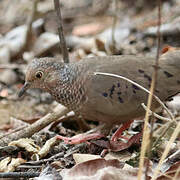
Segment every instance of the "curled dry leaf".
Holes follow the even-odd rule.
[[[11,160],[11,158],[9,157],[6,158],[0,161],[0,172],[6,172],[7,166]]]
[[[16,146],[22,148],[23,148],[27,151],[34,154],[34,153],[38,153],[40,149],[40,147],[36,145],[32,139],[24,138],[20,139],[16,141],[13,141],[8,144],[10,146]]]
[[[52,147],[53,146],[56,144],[57,140],[57,139],[58,138],[54,137],[52,138],[47,141],[46,142],[44,146],[42,147],[38,153],[39,156],[41,157],[45,157],[48,153]]]
[[[17,167],[21,164],[25,163],[27,161],[21,158],[12,158],[10,164],[8,164],[8,169],[7,170],[8,172],[13,171],[14,171],[16,167]]]
[[[27,161],[21,158],[12,158],[8,157],[6,158],[1,161],[0,162],[0,172],[10,172],[14,171],[16,167],[17,167],[21,164],[25,163]]]

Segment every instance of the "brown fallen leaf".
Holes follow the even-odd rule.
[[[67,169],[65,169],[61,171],[61,175],[63,178],[63,180],[95,180],[93,179],[100,180],[137,180],[137,175],[138,169],[136,168],[129,168],[124,170],[121,168],[125,165],[124,164],[117,160],[112,160],[98,159],[94,159],[96,160],[92,160],[84,162],[74,166],[74,167],[69,170]],[[147,179],[151,179],[149,177],[149,175]]]
[[[82,163],[90,160],[99,159],[102,157],[99,155],[86,154],[74,153],[73,156],[74,161],[75,159],[76,164]]]

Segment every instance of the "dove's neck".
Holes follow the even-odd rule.
[[[79,108],[79,106],[83,104],[83,103],[86,99],[85,94],[85,90],[84,83],[86,80],[87,75],[86,77],[87,72],[84,71],[84,67],[82,65],[82,67],[78,65],[74,64],[66,64],[63,70],[62,72],[62,70],[58,72],[58,79],[60,79],[56,84],[54,87],[49,89],[49,93],[56,99],[56,101],[62,104],[70,109],[74,110]]]

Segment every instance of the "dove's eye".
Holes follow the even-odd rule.
[[[35,76],[37,76],[35,77],[39,79],[42,78],[43,74],[43,72],[42,71],[38,71],[39,72],[36,72]]]

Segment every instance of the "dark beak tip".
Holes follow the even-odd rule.
[[[24,85],[19,92],[18,95],[19,98],[23,96],[23,95],[29,87],[30,84],[29,83],[25,83]]]
[[[22,97],[25,92],[24,88],[23,88],[19,91],[18,96],[19,98]]]

